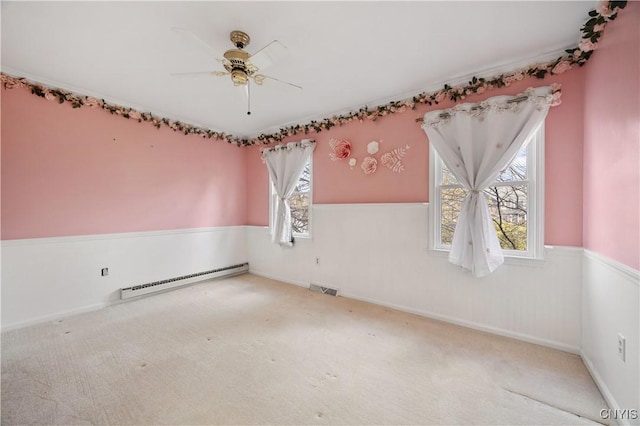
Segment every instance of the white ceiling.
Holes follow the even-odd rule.
[[[363,2],[357,1],[319,2],[19,2],[1,1],[2,37],[1,63],[3,72],[84,94],[97,96],[111,102],[244,137],[340,112],[418,93],[456,79],[497,69],[527,64],[534,59],[577,45],[581,27],[588,18],[588,11],[596,7],[598,1],[540,2],[440,2],[414,1]],[[220,57],[230,47],[229,32],[236,29],[249,33],[252,41],[246,50],[254,52],[275,38],[288,47],[288,56],[263,71],[268,75],[304,86],[303,92],[270,80],[252,90],[252,116],[246,116],[246,101],[242,89],[234,87],[229,77],[200,76],[178,77],[169,75],[176,72],[222,70],[221,65],[209,51],[171,28],[176,26],[187,29],[206,41]]]

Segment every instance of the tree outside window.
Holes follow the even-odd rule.
[[[536,253],[540,253],[540,247],[531,247],[542,243],[541,238],[537,238],[541,230],[534,228],[542,227],[541,214],[541,206],[534,206],[534,199],[541,200],[541,196],[535,198],[535,193],[542,190],[540,175],[541,165],[537,164],[540,158],[543,130],[541,129],[522,149],[491,185],[484,192],[500,244],[506,255],[537,257]],[[435,163],[435,182],[434,193],[436,197],[435,203],[435,239],[433,247],[437,250],[449,250],[452,243],[454,231],[464,198],[467,192],[434,151]],[[537,217],[532,221],[532,214]]]

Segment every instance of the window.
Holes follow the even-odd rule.
[[[517,257],[542,258],[543,250],[543,162],[544,126],[542,125],[505,169],[499,175],[495,181],[484,192],[498,237],[505,256]],[[467,192],[444,164],[433,148],[431,148],[431,170],[432,218],[430,225],[430,249],[447,251],[450,249],[456,224],[463,200]]]
[[[295,189],[289,200],[291,210],[292,226],[292,232],[295,237],[310,237],[311,212],[312,194],[312,172],[311,157],[302,172],[299,178]],[[274,210],[276,204],[275,202],[276,192],[270,180],[270,228],[273,226]]]

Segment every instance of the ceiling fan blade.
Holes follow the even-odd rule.
[[[207,75],[216,76],[221,76],[228,75],[228,73],[227,72],[217,71],[205,71],[201,72],[186,72],[172,73],[169,75],[178,77],[187,76]]]
[[[192,32],[183,28],[174,26],[170,28],[177,33],[190,40],[195,42],[197,44],[203,49],[214,56],[217,56],[219,53],[213,47],[203,40],[198,36]]]
[[[260,70],[267,68],[274,63],[275,63],[282,59],[288,55],[288,50],[286,46],[277,40],[274,40],[252,55],[249,58],[250,63],[254,65]]]
[[[269,76],[261,74],[258,74],[254,76],[254,80],[256,84],[261,85],[262,85],[264,80],[267,79],[273,80],[296,88],[300,90],[304,89],[303,88],[302,86],[289,82],[285,81]]]

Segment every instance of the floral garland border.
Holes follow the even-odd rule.
[[[157,116],[147,112],[140,112],[135,109],[111,104],[104,100],[72,93],[61,89],[50,88],[27,80],[0,73],[0,82],[5,89],[25,87],[30,89],[31,93],[51,101],[70,102],[73,108],[88,107],[98,107],[117,115],[140,122],[149,122],[157,128],[164,126],[187,135],[194,134],[206,138],[221,140],[241,146],[266,145],[282,141],[287,137],[302,133],[319,132],[356,121],[362,122],[365,118],[374,121],[382,117],[415,108],[419,104],[433,105],[448,99],[456,102],[471,94],[481,94],[494,88],[507,87],[512,83],[531,76],[541,79],[548,75],[562,74],[577,65],[581,67],[589,60],[599,41],[608,22],[615,19],[619,10],[626,7],[627,1],[613,1],[603,0],[596,9],[589,12],[589,19],[581,29],[582,35],[581,40],[576,48],[566,50],[567,54],[547,63],[537,64],[508,73],[504,73],[489,79],[473,77],[468,83],[453,87],[447,84],[441,89],[431,93],[423,92],[410,98],[390,102],[371,109],[365,106],[356,111],[334,116],[317,121],[282,128],[276,133],[260,135],[250,139],[239,138],[228,134]],[[559,84],[553,93],[557,104],[559,103]]]

